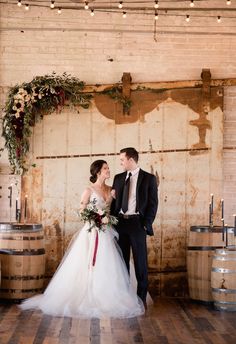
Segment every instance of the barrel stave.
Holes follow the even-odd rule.
[[[0,293],[0,298],[9,299],[22,299],[30,297],[42,291],[44,283],[45,265],[45,250],[44,237],[42,227],[42,225],[31,225],[33,227],[21,225],[17,231],[13,226],[11,231],[8,226],[2,227],[0,223],[0,256],[2,267],[2,277]]]
[[[215,307],[220,310],[232,311],[236,311],[236,249],[224,249],[220,250],[216,250],[215,254],[214,254],[212,263],[211,280],[212,293]]]

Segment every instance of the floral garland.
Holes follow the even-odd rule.
[[[55,111],[60,112],[67,101],[74,106],[80,106],[84,108],[89,108],[92,95],[81,91],[84,89],[85,84],[76,77],[72,77],[66,73],[61,76],[57,76],[55,72],[50,75],[36,77],[30,82],[15,86],[10,89],[4,110],[5,114],[3,121],[3,125],[2,134],[5,139],[5,146],[8,151],[9,159],[13,173],[22,174],[29,169],[26,165],[25,157],[29,150],[29,139],[32,133],[31,128],[38,120],[42,119],[44,115],[49,114]]]

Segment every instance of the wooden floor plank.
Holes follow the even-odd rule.
[[[145,315],[138,317],[127,319],[94,319],[90,320],[65,317],[54,317],[45,315],[40,311],[22,311],[14,304],[0,304],[0,344],[236,344],[236,312],[221,312],[216,310],[208,305],[196,304],[190,300],[180,299],[158,299],[154,305],[150,307]]]
[[[72,334],[70,339],[68,342],[68,344],[79,344],[77,343],[89,344],[90,342],[90,320],[78,319],[73,319],[71,330],[71,334]]]
[[[59,342],[58,338],[46,337],[45,338],[43,342],[43,344],[58,344]]]
[[[111,323],[111,319],[102,319],[100,322],[100,343],[103,344],[112,344],[112,336]]]

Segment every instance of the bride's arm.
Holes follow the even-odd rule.
[[[89,187],[85,189],[81,197],[80,205],[79,210],[80,213],[83,209],[85,209],[87,205],[89,202],[91,193],[91,189]]]

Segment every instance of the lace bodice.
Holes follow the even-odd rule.
[[[96,200],[96,205],[98,209],[110,208],[111,203],[112,199],[111,195],[106,201],[97,191],[95,191],[91,186],[91,192],[92,190],[90,197],[90,201]]]

